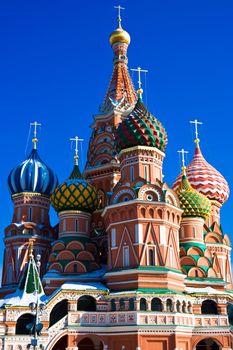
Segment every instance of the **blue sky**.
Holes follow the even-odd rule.
[[[11,221],[13,208],[6,183],[9,170],[24,159],[30,122],[37,120],[43,124],[39,135],[39,154],[57,173],[61,182],[69,175],[73,164],[73,153],[70,146],[69,138],[78,135],[85,139],[81,156],[81,166],[85,163],[88,141],[91,131],[89,127],[103,100],[112,72],[112,50],[109,44],[109,35],[116,27],[117,12],[113,8],[118,2],[106,0],[98,1],[60,0],[26,0],[22,1],[2,0],[0,4],[0,116],[1,120],[0,137],[1,166],[0,179],[1,197],[0,224],[2,236],[5,228]],[[191,160],[194,150],[194,133],[188,121],[196,118],[204,122],[200,129],[201,147],[205,158],[224,175],[232,188],[233,180],[231,159],[232,141],[233,91],[233,48],[232,43],[233,31],[232,22],[233,4],[232,0],[165,0],[145,0],[141,2],[121,0],[121,4],[124,8],[122,26],[131,34],[131,44],[128,51],[129,68],[141,67],[150,70],[145,81],[143,76],[144,98],[150,111],[160,119],[167,130],[169,139],[164,166],[165,180],[171,185],[179,172],[180,164],[177,151],[183,147],[189,151],[188,160]],[[232,197],[222,208],[222,226],[227,233],[231,234]],[[53,214],[53,224],[57,220]],[[31,147],[29,142],[27,154]]]

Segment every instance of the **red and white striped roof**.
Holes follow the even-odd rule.
[[[221,205],[228,199],[229,195],[229,187],[227,182],[223,176],[212,166],[207,162],[203,156],[198,144],[195,150],[194,156],[191,162],[187,167],[186,172],[188,179],[192,187],[197,190],[201,193],[205,195],[211,200],[218,201]],[[182,174],[180,174],[175,181],[172,188],[176,191],[181,183]]]

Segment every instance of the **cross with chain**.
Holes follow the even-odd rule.
[[[78,158],[79,160],[78,151],[78,142],[81,142],[85,140],[83,139],[82,139],[77,136],[73,137],[75,138],[70,138],[70,141],[75,141],[75,153],[74,157],[75,161],[75,165],[78,165]]]
[[[177,151],[177,152],[181,154],[182,158],[182,169],[185,173],[186,166],[185,165],[185,154],[188,154],[189,152],[184,150],[183,147],[181,150]]]
[[[202,125],[203,123],[198,121],[196,118],[194,121],[190,121],[190,123],[195,125],[195,134],[196,138],[195,139],[195,143],[199,144],[197,143],[199,143],[198,132],[198,125]]]
[[[34,128],[34,133],[33,131],[34,136],[32,140],[34,147],[32,148],[36,149],[37,147],[37,141],[38,143],[37,134],[37,127],[42,125],[42,124],[37,122],[36,120],[35,122],[31,123],[30,122],[30,126],[33,126]]]
[[[142,73],[147,73],[148,71],[149,70],[145,70],[140,67],[139,67],[135,69],[131,69],[131,71],[135,71],[138,72],[138,92],[141,97],[143,90],[141,87],[142,84],[141,79],[141,73],[144,72]]]

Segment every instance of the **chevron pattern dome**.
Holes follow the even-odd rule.
[[[191,162],[186,169],[187,177],[192,187],[204,195],[211,200],[219,202],[221,205],[228,199],[230,190],[227,182],[223,176],[212,166],[207,162],[203,156],[199,146],[197,146],[195,152],[194,156]],[[175,181],[173,185],[173,189],[177,190],[181,182],[182,174],[180,174]]]
[[[119,126],[116,132],[116,141],[119,149],[124,149],[129,147],[142,145],[146,146],[155,147],[164,152],[168,141],[166,132],[160,121],[157,120],[146,108],[141,98],[139,97],[134,109],[129,115]]]
[[[8,185],[10,192],[12,195],[24,192],[34,192],[50,196],[56,187],[58,182],[57,176],[40,158],[36,149],[32,149],[32,151],[28,158],[21,163],[13,169],[10,173],[8,177]]]

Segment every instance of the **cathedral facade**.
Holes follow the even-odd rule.
[[[110,34],[110,42],[113,52],[113,71],[107,92],[98,114],[94,117],[85,170],[81,174],[78,163],[78,148],[79,138],[75,137],[76,146],[73,166],[68,179],[62,183],[58,183],[57,176],[40,157],[37,148],[36,121],[32,151],[28,157],[11,171],[8,178],[8,184],[14,207],[12,222],[5,228],[2,285],[0,291],[0,347],[5,350],[25,350],[31,348],[45,350],[228,350],[233,349],[232,318],[233,290],[231,268],[231,243],[221,226],[220,211],[229,194],[229,187],[223,176],[203,158],[198,137],[198,120],[194,121],[196,129],[195,150],[191,163],[186,166],[184,162],[184,150],[181,151],[183,164],[181,173],[170,188],[163,180],[163,164],[168,138],[164,126],[144,105],[139,69],[139,87],[136,92],[129,73],[127,52],[131,36],[122,28],[120,15],[117,29]],[[50,223],[49,210],[51,204],[58,214],[58,223],[54,228]]]

